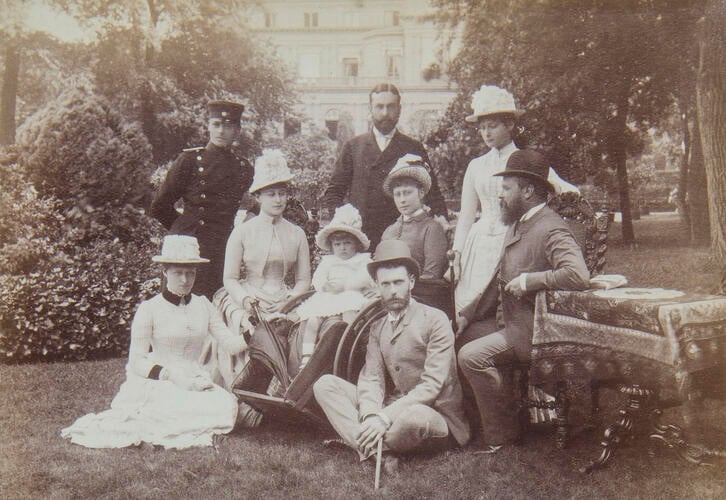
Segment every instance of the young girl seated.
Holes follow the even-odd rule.
[[[313,352],[324,317],[341,316],[343,321],[350,322],[358,311],[375,295],[374,285],[365,267],[371,260],[370,253],[366,252],[370,244],[369,239],[361,230],[362,220],[358,211],[354,206],[347,204],[336,209],[333,219],[316,235],[316,244],[324,251],[333,253],[323,256],[313,276],[312,283],[316,293],[300,305],[296,311],[301,320],[307,320],[303,335],[301,367],[305,366]]]

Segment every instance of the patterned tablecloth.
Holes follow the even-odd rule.
[[[605,291],[570,292],[560,291],[539,292],[536,303],[530,383],[541,384],[564,380],[621,380],[654,388],[660,391],[662,397],[673,397],[684,400],[694,395],[694,391],[715,389],[718,394],[726,384],[726,297],[690,294],[671,290],[621,288]]]

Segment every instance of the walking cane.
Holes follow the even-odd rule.
[[[374,488],[375,490],[379,489],[380,483],[381,468],[382,456],[382,451],[383,439],[384,438],[380,437],[377,444],[376,461],[375,475]]]
[[[450,298],[453,309],[454,307],[454,312],[452,322],[452,329],[456,332],[458,327],[457,326],[456,316],[455,295],[456,284],[454,266],[455,254],[455,250],[450,250],[446,253],[449,265],[448,269],[450,278]]]

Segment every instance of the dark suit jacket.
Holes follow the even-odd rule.
[[[403,318],[393,327],[387,315],[372,325],[366,353],[366,362],[358,380],[359,415],[363,420],[367,415],[383,412],[393,421],[407,408],[415,404],[423,404],[431,407],[441,414],[446,421],[451,434],[461,446],[469,440],[470,430],[463,409],[463,395],[457,373],[453,331],[446,315],[440,310],[420,303],[412,299]]]
[[[419,155],[429,162],[425,149],[420,142],[397,131],[384,151],[379,150],[373,132],[369,131],[350,140],[344,145],[324,195],[323,206],[332,212],[344,203],[346,199],[360,211],[363,221],[362,231],[367,234],[373,244],[379,242],[384,229],[395,221],[399,214],[392,200],[384,194],[382,187],[383,181],[398,159],[409,152]],[[431,171],[432,185],[426,201],[434,215],[447,215],[446,206],[435,176]]]
[[[530,356],[534,316],[534,305],[536,294],[539,290],[583,290],[589,287],[589,272],[578,244],[564,220],[550,208],[546,206],[528,220],[511,226],[506,235],[500,265],[500,288],[506,335],[514,347],[517,357],[522,360],[527,360]],[[504,291],[504,285],[522,273],[526,273],[526,293],[522,298],[518,298]]]

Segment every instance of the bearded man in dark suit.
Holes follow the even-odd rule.
[[[548,180],[549,165],[541,154],[531,150],[520,150],[511,154],[504,171],[493,175],[504,177],[500,197],[503,222],[509,226],[499,264],[499,284],[505,328],[467,343],[458,352],[459,366],[474,392],[482,427],[480,443],[481,452],[492,453],[517,439],[516,407],[510,378],[502,370],[517,361],[530,360],[534,321],[535,296],[539,290],[581,290],[589,287],[589,273],[580,248],[565,221],[546,205],[548,192],[555,190]],[[476,328],[476,323],[469,328]]]
[[[369,96],[373,127],[369,132],[355,137],[344,145],[324,195],[323,206],[330,215],[347,200],[359,210],[363,221],[362,230],[370,239],[372,249],[378,243],[385,228],[394,222],[399,214],[391,198],[387,197],[382,190],[383,181],[398,159],[408,153],[416,154],[422,157],[425,163],[430,164],[423,145],[418,141],[399,132],[396,128],[401,112],[401,96],[397,86],[385,83],[374,86]],[[434,173],[430,172],[432,179],[432,185],[426,201],[433,214],[447,217],[446,205],[439,189]]]

